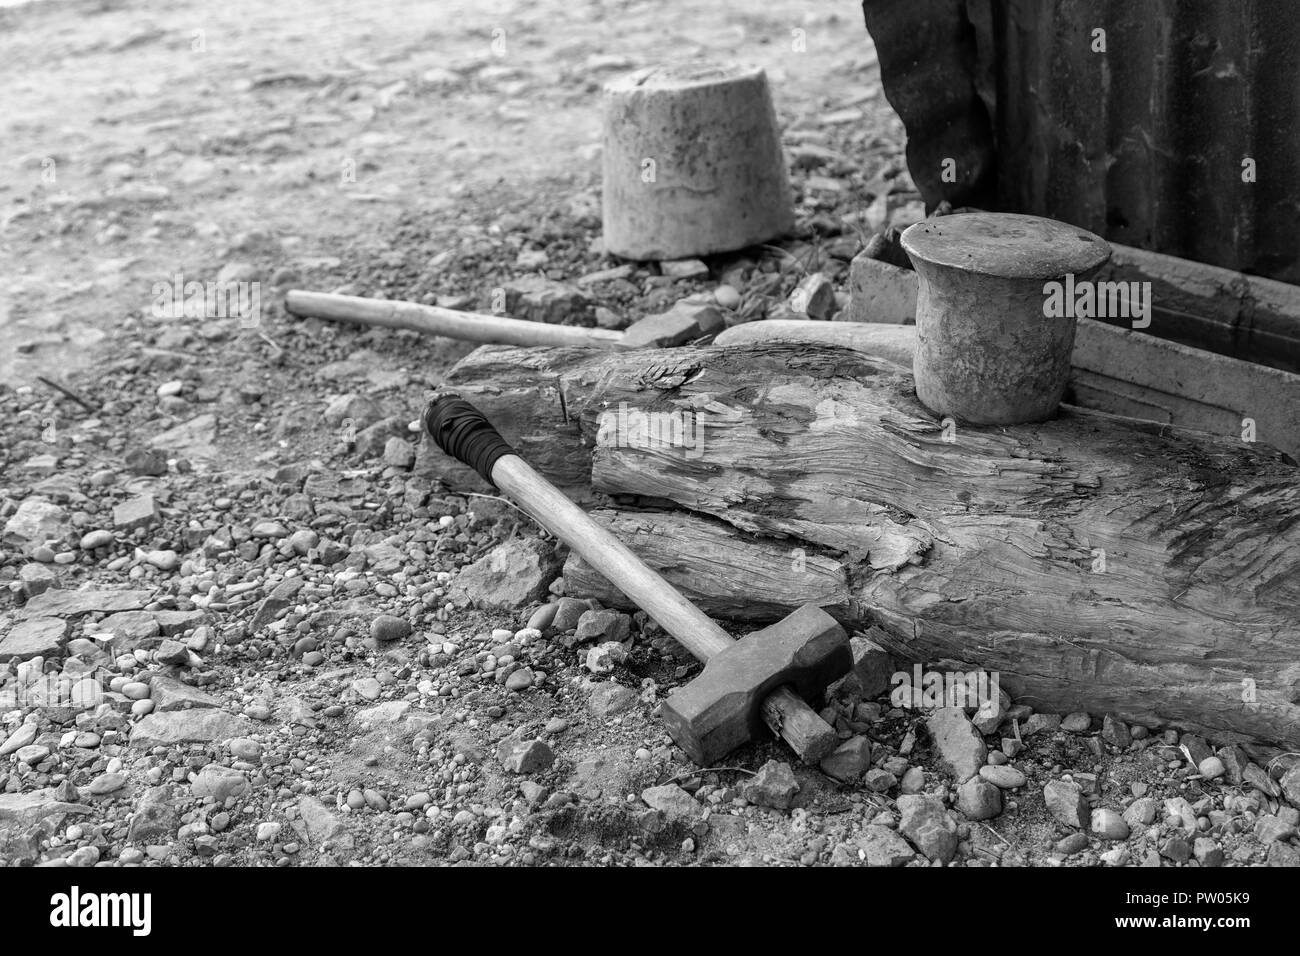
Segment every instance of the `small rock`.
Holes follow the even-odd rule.
[[[982,738],[960,707],[944,707],[934,710],[926,720],[926,727],[938,751],[942,762],[960,784],[978,775],[987,758],[987,748]]]
[[[861,832],[854,841],[864,854],[866,864],[871,867],[895,867],[904,866],[915,857],[914,851],[901,836],[893,830],[883,826],[871,824],[864,827]]]
[[[899,831],[931,861],[948,862],[955,856],[958,843],[957,826],[940,800],[926,795],[901,795],[896,802],[899,813]]]
[[[1068,715],[1062,720],[1060,725],[1061,729],[1065,730],[1072,733],[1080,734],[1088,732],[1091,726],[1091,719],[1090,715],[1084,712],[1075,712]]]
[[[1107,808],[1099,808],[1092,811],[1090,825],[1091,833],[1105,840],[1126,840],[1130,834],[1130,829],[1127,823],[1117,811]]]
[[[800,787],[789,764],[769,759],[760,769],[758,773],[746,780],[741,789],[742,796],[754,805],[779,809],[789,809]]]
[[[602,675],[612,673],[618,664],[624,663],[627,659],[627,652],[623,644],[611,641],[599,645],[590,649],[586,655],[585,668],[594,674]]]
[[[957,808],[969,819],[978,821],[993,818],[1002,812],[1002,801],[1001,790],[993,784],[979,777],[974,777],[957,787]]]
[[[370,622],[370,636],[378,644],[382,644],[402,640],[410,636],[412,632],[412,625],[405,619],[390,615],[380,615]]]
[[[630,633],[631,620],[627,614],[613,610],[586,610],[577,621],[574,643],[584,643],[596,640],[606,643],[621,643],[626,642]]]
[[[497,748],[497,759],[506,771],[519,774],[530,774],[547,770],[554,764],[555,756],[550,747],[541,739],[523,740],[512,737],[507,737],[501,741]]]
[[[635,706],[639,699],[637,693],[632,689],[612,681],[606,681],[594,685],[590,691],[587,703],[588,709],[596,716],[614,716]]]
[[[1080,787],[1074,782],[1055,780],[1048,782],[1044,788],[1044,799],[1049,813],[1059,822],[1070,827],[1081,828],[1089,825],[1089,809]]]
[[[1225,775],[1226,769],[1220,759],[1216,756],[1211,755],[1203,759],[1198,766],[1197,770],[1200,775],[1207,780],[1214,780]]]
[[[648,806],[663,813],[670,820],[696,821],[704,815],[704,806],[676,783],[648,788],[642,791],[641,798]]]
[[[830,754],[820,762],[820,769],[829,776],[843,783],[854,783],[870,768],[871,756],[871,741],[867,737],[859,735],[850,738],[842,743]]]
[[[979,772],[980,777],[1002,789],[1014,789],[1025,786],[1027,779],[1025,774],[1019,770],[1009,765],[987,765],[981,768]]]
[[[89,551],[109,546],[114,543],[115,537],[111,531],[102,529],[90,531],[81,537],[80,544],[80,548],[85,551]]]

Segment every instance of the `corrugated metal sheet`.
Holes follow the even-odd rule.
[[[926,197],[1046,215],[1085,227],[1117,242],[1300,284],[1300,2],[1280,0],[865,0],[863,12],[879,53],[884,91],[908,129],[911,173]],[[945,155],[958,159],[958,182],[943,182],[939,163]],[[1242,181],[1244,159],[1254,160],[1255,182]],[[1095,52],[1096,30],[1104,30],[1105,52]]]

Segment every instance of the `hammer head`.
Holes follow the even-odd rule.
[[[805,605],[772,626],[752,633],[710,658],[697,679],[674,692],[664,704],[663,718],[672,737],[699,766],[708,766],[747,741],[767,735],[761,712],[762,701],[774,690],[786,684],[806,700],[818,700],[828,684],[847,673],[853,664],[848,635],[832,617],[816,605]]]

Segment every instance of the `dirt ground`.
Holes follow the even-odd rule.
[[[155,284],[177,273],[206,282],[249,234],[273,235],[297,267],[318,267],[326,288],[365,250],[381,247],[399,216],[427,224],[452,223],[469,208],[498,205],[503,194],[572,193],[599,180],[599,85],[614,74],[644,65],[706,57],[743,59],[767,68],[787,127],[850,104],[872,106],[863,130],[888,127],[891,117],[877,91],[873,49],[854,4],[658,2],[343,2],[132,3],[62,0],[0,10],[0,75],[5,91],[0,189],[0,251],[8,280],[0,288],[0,379],[28,381],[37,370],[93,367],[97,344],[122,322],[147,316]]]
[[[599,248],[600,83],[619,72],[654,63],[732,57],[767,68],[791,163],[799,230],[782,243],[708,261],[708,275],[674,281],[651,262],[587,289],[595,322],[618,329],[687,295],[731,286],[736,321],[777,313],[802,274],[820,269],[844,295],[849,261],[888,215],[917,215],[899,124],[881,97],[873,50],[854,4],[702,2],[586,3],[173,3],[49,1],[0,10],[0,85],[5,91],[0,187],[0,521],[0,865],[299,865],[308,863],[922,865],[1295,865],[1298,815],[1280,764],[1266,769],[1169,728],[1130,730],[1095,714],[1061,722],[1021,707],[981,739],[943,731],[879,693],[839,698],[831,715],[848,748],[835,772],[783,765],[792,758],[774,741],[742,747],[723,768],[697,769],[665,734],[654,709],[670,689],[697,672],[646,618],[594,612],[603,637],[626,639],[627,659],[595,674],[578,624],[547,619],[574,611],[549,540],[505,503],[441,482],[404,436],[430,388],[471,346],[286,316],[278,294],[291,285],[487,309],[494,290],[530,274],[569,283],[617,265]],[[254,280],[264,287],[261,322],[248,326],[228,316],[160,317],[155,299],[179,281]],[[478,583],[479,593],[541,583],[506,610],[472,610],[458,591],[501,548],[520,560],[518,581]],[[92,673],[110,693],[93,713],[29,702],[40,679],[70,688]],[[956,787],[953,761],[973,761],[996,783]]]

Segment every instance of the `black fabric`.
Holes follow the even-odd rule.
[[[472,468],[490,484],[495,485],[491,477],[492,467],[502,456],[517,454],[480,412],[468,402],[455,395],[443,395],[430,403],[424,415],[424,427],[441,450]]]

